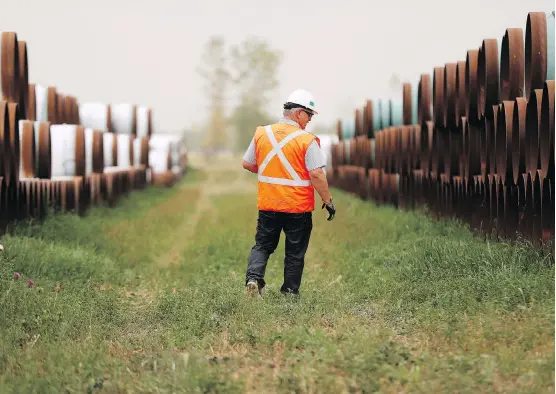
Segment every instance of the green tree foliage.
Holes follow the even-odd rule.
[[[267,113],[269,96],[278,86],[277,71],[282,59],[282,53],[271,48],[269,42],[256,37],[248,37],[241,44],[233,46],[231,50],[231,74],[238,100],[238,104],[232,112],[230,123],[234,127],[236,135],[236,146],[239,151],[246,149],[252,137],[257,126],[272,122],[272,117]]]
[[[249,37],[239,44],[232,46],[227,52],[224,38],[215,35],[207,41],[202,58],[202,67],[198,71],[205,83],[205,90],[209,103],[209,113],[204,135],[203,147],[210,152],[233,147],[238,151],[246,150],[257,126],[266,124],[276,120],[268,114],[269,95],[278,87],[277,71],[282,59],[282,53],[273,49],[267,41],[256,37]],[[232,108],[230,118],[226,114],[226,105],[227,95],[229,91],[233,92],[236,105]],[[228,132],[232,128],[235,133],[235,141],[231,141]]]
[[[225,105],[226,95],[230,82],[230,76],[227,67],[227,59],[224,39],[218,36],[214,36],[207,43],[202,58],[203,67],[198,69],[198,73],[202,76],[205,81],[205,93],[207,94],[209,102],[209,117],[204,136],[203,147],[213,152],[226,148],[229,143],[226,130],[227,126],[227,121],[225,111]]]

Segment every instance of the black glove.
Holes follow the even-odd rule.
[[[327,204],[323,202],[321,209],[324,209],[326,206],[326,208],[329,213],[329,217],[326,219],[329,221],[333,220],[335,216],[336,210],[334,205],[332,199],[331,199],[330,203]]]

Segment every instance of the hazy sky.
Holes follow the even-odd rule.
[[[423,71],[432,73],[433,67],[465,59],[467,49],[478,48],[484,38],[501,38],[508,27],[520,27],[525,30],[527,13],[531,11],[549,12],[555,8],[553,0],[467,0],[463,1],[429,0],[366,0],[319,1],[209,0],[200,1],[172,0],[2,0],[0,7],[0,29],[14,32],[28,44],[30,82],[56,86],[63,93],[76,96],[80,101],[129,102],[152,106],[157,131],[171,131],[181,129],[204,119],[206,104],[201,81],[196,72],[205,42],[214,34],[223,35],[228,43],[237,43],[250,34],[268,39],[272,47],[281,50],[284,56],[279,72],[280,85],[268,108],[277,116],[281,111],[281,104],[291,90],[302,87],[314,93],[320,115],[312,119],[314,123],[332,123],[341,116],[351,116],[355,106],[363,105],[365,99],[400,96],[402,91],[390,92],[389,77],[395,72],[404,80],[415,81]]]

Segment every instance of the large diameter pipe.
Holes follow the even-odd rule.
[[[116,167],[118,161],[117,152],[117,139],[114,133],[107,132],[103,134],[103,149],[104,163],[104,167]]]
[[[117,139],[118,159],[117,166],[122,169],[127,169],[133,167],[134,158],[133,145],[133,140],[134,138],[132,134],[116,134]]]
[[[466,100],[465,115],[468,121],[472,124],[476,124],[480,120],[479,105],[479,89],[478,70],[479,50],[469,50],[467,52],[465,72],[465,88]]]
[[[542,89],[535,89],[529,99],[526,112],[526,143],[527,147],[526,170],[534,175],[539,167],[540,169],[539,156],[539,131],[541,115],[543,91]]]
[[[88,176],[94,173],[98,174],[103,173],[104,167],[104,137],[102,131],[89,128],[85,128],[84,132],[85,134],[85,142],[86,164],[85,176]]]
[[[541,113],[539,133],[540,157],[540,168],[544,176],[546,176],[553,181],[554,177],[554,168],[555,164],[554,159],[554,151],[555,147],[554,142],[554,136],[555,124],[554,120],[555,116],[554,100],[555,92],[555,84],[554,80],[549,80],[544,84],[541,108]]]
[[[59,177],[64,177],[85,176],[86,166],[85,140],[84,127],[80,125],[52,125],[51,130],[52,178]]]
[[[52,175],[51,152],[52,145],[51,144],[51,122],[41,122],[35,121],[34,124],[36,155],[35,160],[36,166],[35,173],[37,178],[46,179],[50,179]]]
[[[466,116],[467,97],[466,94],[465,82],[466,62],[464,61],[458,61],[456,68],[456,95],[455,118],[455,126],[459,128],[460,124],[461,118]]]
[[[444,106],[445,102],[444,97],[444,67],[435,67],[433,74],[433,120],[436,127],[444,127]]]
[[[545,81],[554,79],[554,13],[534,12],[530,12],[527,18],[525,40],[525,96],[530,97],[535,89],[542,89]]]
[[[22,118],[18,108],[18,104],[10,102],[8,105],[9,131],[9,137],[8,145],[4,151],[4,164],[6,173],[4,181],[8,187],[10,184],[17,185],[19,181],[20,153],[19,123]]]
[[[36,120],[36,93],[35,88],[36,90],[35,84],[29,84],[28,87],[27,106],[26,119],[34,121]]]
[[[153,134],[152,116],[152,112],[151,108],[144,106],[137,106],[137,137],[141,138],[142,137],[149,137]]]
[[[526,120],[527,100],[522,97],[515,98],[512,123],[512,157],[513,179],[513,183],[517,185],[521,175],[527,171],[527,156],[526,133]]]
[[[111,109],[110,105],[96,102],[87,102],[79,104],[79,115],[81,124],[87,128],[103,131],[112,131]]]
[[[443,127],[449,128],[451,129],[455,127],[457,123],[456,118],[456,103],[457,99],[456,88],[456,73],[457,63],[446,63],[444,69],[444,81],[443,86],[444,90],[443,119]]]
[[[121,134],[137,135],[137,108],[134,104],[124,103],[121,104],[115,104],[111,106],[111,113],[112,129],[114,133]]]
[[[428,121],[432,120],[432,112],[431,110],[432,106],[431,99],[432,91],[430,78],[430,74],[421,74],[419,83],[418,88],[418,96],[417,100],[418,112],[418,117],[417,122],[421,125]]]
[[[494,39],[484,39],[479,54],[478,66],[479,82],[479,98],[478,102],[480,115],[483,116],[488,112],[493,105],[497,105],[499,102],[499,71],[498,40]]]
[[[20,101],[21,90],[19,74],[19,59],[18,38],[16,32],[2,32],[0,36],[0,91],[2,95],[2,100],[8,102],[19,103]]]
[[[520,28],[508,28],[506,31],[502,41],[500,71],[500,101],[514,100],[518,97],[524,97],[524,69],[525,65],[523,30]]]
[[[512,185],[513,181],[512,145],[513,129],[513,121],[514,101],[508,101],[503,101],[499,106],[497,118],[496,141],[496,155],[497,159],[496,164],[496,171],[503,185]]]
[[[18,84],[20,89],[19,110],[24,118],[27,114],[27,110],[29,95],[28,69],[27,46],[26,41],[18,41],[18,50],[19,82]]]
[[[28,120],[20,120],[19,125],[20,153],[20,166],[19,168],[20,178],[35,178],[36,162],[35,164],[36,156],[36,150],[34,126],[33,122]]]

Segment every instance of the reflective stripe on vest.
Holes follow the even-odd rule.
[[[288,135],[278,143],[273,133],[270,125],[266,125],[265,128],[267,135],[272,146],[272,150],[267,154],[260,167],[258,173],[258,179],[260,182],[280,185],[289,186],[311,186],[310,180],[302,180],[295,170],[293,168],[285,156],[282,150],[282,147],[295,138],[300,135],[306,133],[306,131],[301,129]],[[277,155],[282,164],[293,179],[278,178],[265,176],[261,175],[271,160]]]

